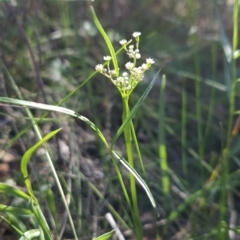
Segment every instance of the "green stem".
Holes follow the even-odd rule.
[[[197,80],[195,86],[196,109],[197,125],[198,146],[198,152],[202,160],[204,159],[204,147],[203,142],[202,123],[202,116],[201,97],[201,89],[200,72],[201,74],[200,63],[199,55],[198,51],[199,45],[197,34],[198,33],[194,33],[192,36],[193,45],[194,51],[193,59],[195,72],[197,76]],[[197,25],[196,18],[196,11],[195,13],[196,5],[196,0],[189,0],[188,3],[190,14],[190,20],[195,26]],[[202,165],[200,169],[203,169]]]
[[[138,205],[137,199],[136,182],[134,177],[130,172],[129,180],[130,178],[130,188],[132,200],[132,206],[131,206],[134,224],[136,229],[135,230],[136,237],[138,240],[142,240],[142,227],[140,221]],[[124,132],[125,143],[126,145],[127,157],[129,165],[134,168],[133,153],[132,148],[132,144],[131,129],[132,121],[125,127]],[[123,121],[126,119],[129,114],[129,107],[128,100],[129,102],[129,97],[124,97],[122,98],[123,102]]]
[[[181,129],[181,148],[182,166],[183,172],[186,176],[187,172],[187,163],[186,146],[187,146],[186,141],[186,135],[187,117],[187,94],[185,80],[184,80],[182,88],[182,104]]]
[[[220,203],[221,208],[220,209],[220,215],[219,230],[221,230],[221,225],[222,221],[224,221],[226,213],[226,209],[225,207],[227,203],[227,182],[229,174],[229,162],[232,139],[233,138],[232,133],[233,124],[235,108],[236,101],[235,103],[237,88],[237,76],[236,59],[234,58],[234,54],[237,49],[238,43],[238,7],[239,1],[235,0],[234,4],[233,19],[233,30],[232,51],[232,81],[230,94],[229,105],[229,113],[228,124],[227,135],[226,146],[224,150],[223,149],[222,160],[222,189]],[[223,239],[223,237],[220,238]]]

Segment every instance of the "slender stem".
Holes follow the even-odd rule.
[[[187,96],[185,80],[184,80],[182,88],[182,104],[181,129],[181,148],[182,166],[183,172],[186,176],[187,172],[187,163],[186,146],[187,146],[186,141],[186,135],[187,117]]]
[[[229,113],[228,124],[227,135],[226,146],[224,150],[223,149],[222,160],[222,187],[220,203],[221,208],[220,209],[220,213],[219,230],[221,230],[221,222],[225,219],[227,199],[227,183],[229,171],[229,165],[230,149],[233,137],[232,133],[235,107],[236,102],[235,101],[237,89],[237,78],[236,59],[234,58],[234,54],[237,49],[238,43],[238,5],[239,1],[235,0],[234,4],[233,19],[233,30],[232,51],[233,51],[232,56],[232,81],[230,94],[229,105]],[[223,240],[223,237],[219,238]]]
[[[167,151],[165,141],[165,131],[164,126],[166,125],[165,122],[165,95],[166,81],[166,77],[164,74],[162,77],[160,92],[159,104],[160,108],[159,113],[159,118],[160,120],[158,129],[159,139],[158,141],[159,145],[159,156],[160,166],[162,173],[162,188],[163,192],[166,197],[169,197],[170,189],[169,170],[167,158]]]
[[[201,87],[200,74],[201,70],[200,67],[200,63],[198,51],[199,44],[197,36],[197,33],[193,33],[192,36],[193,45],[194,49],[194,53],[193,57],[194,65],[195,72],[197,76],[197,80],[195,86],[196,109],[197,125],[198,146],[198,152],[202,160],[204,159],[204,148],[203,141],[202,122],[202,116],[201,97]],[[196,0],[188,0],[190,15],[191,24],[192,22],[195,26],[197,25],[196,18],[196,14],[195,10],[196,6]],[[202,167],[201,165],[201,169],[203,169]]]
[[[137,195],[136,186],[136,182],[134,177],[130,172],[129,180],[130,178],[130,186],[132,201],[132,211],[133,219],[136,229],[135,231],[137,240],[141,240],[142,238],[142,227],[140,222],[138,206]],[[128,162],[130,166],[134,168],[133,154],[132,147],[131,127],[132,122],[130,122],[126,127],[124,130],[124,135],[126,147],[127,155]],[[128,97],[124,97],[122,98],[123,102],[123,121],[126,119],[129,113],[129,107],[128,103],[129,99]]]
[[[138,143],[138,142],[135,131],[134,126],[131,120],[131,130],[132,136],[135,146],[138,156],[141,168],[145,178],[146,178],[146,172],[143,161],[142,157]]]

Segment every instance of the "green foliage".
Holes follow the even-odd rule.
[[[150,238],[159,239],[214,239],[223,240],[236,238],[240,228],[238,221],[234,221],[235,214],[239,214],[239,131],[240,127],[239,92],[239,1],[209,1],[194,0],[170,1],[94,1],[93,6],[87,1],[34,1],[0,1],[0,34],[2,38],[0,45],[0,104],[0,218],[8,224],[21,239],[111,239],[120,230],[124,237],[130,232],[132,239]],[[116,221],[116,231],[113,226],[104,215],[109,211]],[[6,164],[10,169],[5,175],[1,171]],[[16,153],[16,159],[8,161],[12,152]],[[42,146],[58,132],[57,136],[44,147]],[[133,40],[124,40],[133,32]],[[228,10],[232,9],[232,20],[230,21]],[[21,154],[22,158],[19,168],[17,162]],[[105,50],[108,56],[101,58]],[[164,76],[159,76],[159,68]],[[130,62],[125,61],[130,56]]]

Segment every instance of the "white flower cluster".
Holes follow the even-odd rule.
[[[131,45],[127,46],[129,42],[128,41],[124,39],[120,41],[120,43],[124,48],[126,52],[130,59],[134,59],[133,60],[132,62],[126,62],[125,67],[128,72],[124,72],[120,75],[122,76],[117,76],[117,74],[115,70],[111,70],[110,67],[111,56],[104,56],[103,58],[105,62],[106,60],[106,69],[103,64],[100,64],[96,65],[95,69],[100,73],[111,79],[113,83],[119,90],[123,97],[124,96],[129,96],[138,83],[143,80],[145,71],[146,71],[150,68],[153,63],[154,65],[154,60],[150,58],[146,59],[146,62],[141,65],[142,66],[136,67],[136,61],[141,58],[141,55],[139,51],[139,36],[142,34],[139,32],[134,32],[133,35],[136,41],[136,45]]]

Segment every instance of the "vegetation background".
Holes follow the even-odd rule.
[[[106,45],[93,22],[89,8],[89,3],[93,5],[100,21],[116,49],[120,48],[119,39],[132,39],[132,32],[141,31],[140,47],[143,59],[150,57],[155,60],[155,64],[147,73],[144,80],[131,95],[130,104],[134,106],[160,68],[161,70],[153,88],[133,120],[146,171],[145,179],[157,203],[158,217],[141,185],[137,186],[139,209],[145,239],[240,239],[239,202],[240,198],[239,185],[240,148],[238,132],[240,121],[234,113],[239,109],[239,95],[237,81],[240,69],[238,63],[233,54],[238,47],[237,36],[233,39],[233,23],[237,24],[240,19],[233,20],[233,14],[238,6],[238,1],[224,0],[215,1],[205,0],[147,0],[104,0],[92,2],[85,1],[14,0],[0,2],[0,97],[19,98],[16,92],[16,85],[24,100],[55,105],[67,96],[70,92],[74,92],[62,106],[75,111],[88,118],[100,128],[107,140],[111,140],[121,124],[122,116],[122,105],[119,93],[109,80],[98,74],[93,77],[83,86],[78,88],[95,70],[96,64],[103,62],[102,57],[109,54]],[[52,112],[38,123],[44,135],[57,128],[62,127],[62,131],[52,139],[49,143],[55,166],[66,195],[71,197],[70,209],[80,239],[90,239],[112,229],[104,215],[113,209],[121,216],[121,220],[115,219],[126,239],[132,239],[132,221],[117,178],[106,149],[92,130],[80,121],[62,114]],[[20,108],[10,104],[0,104],[0,181],[23,188],[24,184],[19,166],[21,157],[37,140],[24,108]],[[44,151],[41,147],[30,161],[30,177],[35,193],[52,228],[52,235],[72,240],[73,235],[67,220],[67,216],[49,166],[44,155]],[[8,238],[17,238],[13,230],[2,221],[0,228],[0,234],[4,240]],[[19,202],[5,194],[0,194],[0,203],[18,206]],[[125,157],[125,145],[121,136],[116,143],[117,150]],[[162,166],[163,153],[159,149],[160,143],[165,144],[167,164]],[[167,176],[170,181],[170,192],[164,191],[163,179]],[[38,121],[44,111],[35,109],[31,112]],[[166,74],[166,89],[161,88],[162,74]],[[50,207],[48,199],[50,193],[54,195],[54,205]],[[135,168],[143,177],[140,165],[136,161]],[[119,53],[120,64],[125,62],[124,54]],[[127,183],[128,173],[121,167],[122,173]],[[24,218],[25,226],[31,226],[32,222]],[[54,227],[54,218],[60,224]]]

